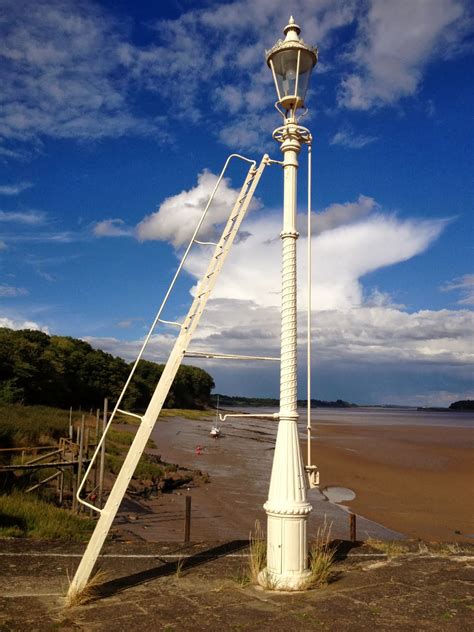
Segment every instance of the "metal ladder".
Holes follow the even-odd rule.
[[[79,566],[69,588],[69,594],[79,591],[86,585],[140,459],[149,439],[175,377],[187,350],[217,279],[246,213],[264,169],[270,161],[268,155],[264,155],[258,167],[255,162],[233,153],[227,160],[218,180],[216,186],[196,228],[150,330],[112,414],[77,492],[77,498],[79,502],[100,514],[95,528]],[[183,323],[174,323],[161,319],[161,313],[188,254],[192,244],[211,245],[211,242],[200,241],[196,238],[219,184],[231,159],[236,158],[252,163],[219,240],[215,245],[215,249],[205,274],[199,283],[193,302]],[[105,439],[106,434],[117,412],[140,419],[139,427],[105,505],[102,509],[80,498],[80,494]],[[118,408],[155,327],[158,322],[177,325],[181,328],[154,393],[143,416]]]

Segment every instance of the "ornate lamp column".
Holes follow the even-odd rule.
[[[317,61],[317,49],[306,46],[299,36],[300,30],[292,17],[284,30],[286,38],[275,45],[267,54],[267,62],[273,73],[278,96],[277,107],[284,117],[284,125],[273,132],[273,137],[280,143],[283,156],[284,184],[283,229],[281,234],[282,244],[281,337],[280,407],[278,429],[268,499],[264,506],[267,514],[267,567],[260,575],[261,585],[270,585],[279,590],[298,590],[304,586],[309,576],[307,553],[307,519],[312,508],[307,499],[306,488],[306,474],[301,455],[298,433],[297,392],[297,315],[296,244],[298,236],[296,228],[298,157],[302,144],[311,140],[310,131],[298,125],[296,111],[304,106],[304,99],[311,72]]]

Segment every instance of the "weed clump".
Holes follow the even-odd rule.
[[[336,550],[331,544],[331,533],[332,523],[328,524],[325,517],[323,524],[318,529],[315,541],[311,545],[309,551],[309,569],[311,574],[308,580],[306,588],[317,588],[327,586],[333,573],[333,567]]]
[[[69,590],[65,598],[64,605],[66,609],[74,608],[87,603],[97,596],[99,586],[107,580],[108,576],[106,572],[99,569],[90,577],[85,586],[79,589]],[[72,583],[68,576],[69,585]]]
[[[266,543],[260,523],[257,519],[255,525],[255,531],[249,535],[249,573],[251,581],[258,584],[258,579],[259,573],[266,567]]]

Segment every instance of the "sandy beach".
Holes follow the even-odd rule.
[[[473,436],[469,418],[462,418],[462,423],[446,427],[441,417],[417,416],[416,411],[408,413],[349,411],[323,411],[314,413],[313,459],[320,469],[322,491],[327,486],[341,486],[353,490],[356,499],[342,504],[358,515],[358,534],[361,539],[401,537],[416,538],[428,541],[472,541],[474,529],[472,446]],[[144,511],[127,503],[121,511],[117,520],[121,533],[148,541],[181,540],[183,532],[184,497],[188,493],[192,498],[192,539],[224,540],[231,538],[247,538],[257,518],[265,526],[266,518],[262,506],[267,496],[277,425],[272,421],[231,419],[222,424],[223,436],[216,440],[208,437],[212,418],[196,421],[177,417],[160,420],[152,434],[157,446],[156,451],[165,461],[209,473],[209,484],[178,490],[171,494],[160,494],[146,502]],[[308,496],[314,507],[308,525],[309,537],[314,536],[325,515],[333,524],[333,537],[347,538],[347,516],[340,507],[327,501],[318,490],[311,490]],[[305,423],[301,419],[301,433],[303,437]],[[195,452],[198,445],[202,447],[201,455]],[[304,438],[301,447],[306,454]]]

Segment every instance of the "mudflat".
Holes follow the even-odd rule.
[[[358,538],[417,538],[427,541],[472,541],[474,506],[472,493],[474,474],[472,455],[473,432],[467,417],[447,418],[412,413],[376,412],[356,409],[352,411],[315,411],[313,422],[312,458],[320,470],[322,491],[328,486],[347,487],[355,492],[356,498],[339,506],[327,501],[319,490],[310,490],[308,495],[313,508],[308,525],[309,538],[313,537],[325,516],[333,524],[332,537],[348,538],[348,509],[358,515]],[[221,424],[222,438],[214,439],[208,435],[214,419],[191,420],[176,417],[159,419],[153,437],[157,445],[156,452],[166,461],[209,473],[209,483],[178,490],[171,494],[160,494],[141,503],[125,502],[116,523],[123,536],[146,541],[183,540],[184,495],[192,496],[192,540],[226,540],[230,538],[247,538],[257,518],[265,528],[266,516],[262,506],[267,497],[277,428],[276,422],[257,419],[229,419]],[[304,423],[301,419],[302,453],[306,455]]]
[[[322,487],[338,485],[352,489],[356,495],[355,500],[344,503],[354,512],[413,538],[440,541],[470,541],[474,536],[474,498],[473,494],[474,472],[472,456],[473,431],[467,428],[455,427],[405,425],[369,426],[334,425],[322,424],[317,428],[317,437],[314,441],[314,458],[320,469]]]

